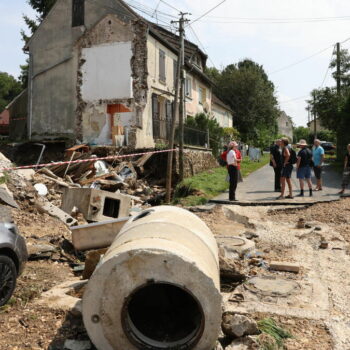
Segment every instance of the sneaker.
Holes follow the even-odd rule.
[[[304,193],[301,193],[296,196],[297,197],[304,197]]]

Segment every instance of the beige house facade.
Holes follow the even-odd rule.
[[[134,148],[153,148],[157,143],[167,141],[171,124],[175,87],[175,78],[179,47],[177,35],[142,18],[121,0],[109,1],[57,0],[51,11],[32,37],[27,47],[30,57],[27,127],[29,139],[34,140],[64,139],[96,145],[107,145],[128,146]],[[209,79],[204,73],[207,57],[195,44],[185,41],[186,90],[186,113],[191,116],[203,112],[211,114],[212,85]]]
[[[282,111],[279,116],[277,120],[278,128],[278,134],[288,137],[291,140],[293,140],[293,122],[291,117],[287,115],[284,111]]]
[[[213,95],[212,98],[212,102],[211,115],[213,116],[220,126],[224,128],[233,127],[233,112],[230,107],[221,100],[215,95]]]

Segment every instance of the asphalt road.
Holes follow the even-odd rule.
[[[267,165],[251,174],[244,179],[243,183],[239,183],[237,188],[236,197],[238,201],[247,202],[268,202],[275,201],[279,194],[279,193],[274,192],[274,173],[272,167]],[[315,192],[313,196],[310,199],[308,190],[305,190],[305,197],[296,197],[300,192],[298,179],[296,177],[296,170],[294,166],[292,177],[293,190],[294,200],[281,200],[281,202],[310,203],[334,200],[340,198],[336,193],[340,191],[341,179],[341,175],[332,170],[329,165],[325,165],[323,173],[323,191]],[[213,199],[219,201],[228,199],[228,192],[226,192]],[[315,188],[316,181],[313,176],[312,180]],[[305,189],[308,189],[307,184],[305,184]],[[288,193],[288,189],[285,194],[286,196]]]

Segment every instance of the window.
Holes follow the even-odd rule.
[[[206,89],[202,87],[199,87],[199,102],[200,104],[204,104],[206,101],[207,96],[206,95]]]
[[[165,64],[165,60],[166,58],[165,53],[164,51],[160,49],[159,52],[159,81],[163,83],[167,82],[166,81]]]
[[[192,79],[188,77],[187,79],[186,77],[185,84],[185,95],[188,97],[192,97]]]
[[[84,25],[84,11],[85,13],[84,6],[85,8],[84,4],[85,0],[73,0],[72,5],[72,27],[75,27]]]
[[[176,84],[177,68],[177,60],[173,60],[173,82],[174,88],[176,88]]]

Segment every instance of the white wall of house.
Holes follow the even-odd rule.
[[[277,120],[278,126],[278,133],[284,136],[287,136],[291,141],[293,138],[293,124],[291,119],[285,112],[281,112]]]
[[[211,109],[211,96],[212,94],[210,86],[204,83],[194,76],[188,73],[186,75],[186,80],[188,80],[187,85],[191,87],[191,89],[187,91],[186,96],[186,113],[190,116],[194,116],[199,113],[210,113]]]
[[[212,116],[214,117],[221,127],[233,127],[233,118],[232,113],[223,107],[217,104],[213,104],[212,107]]]
[[[82,87],[82,95],[84,101],[91,102],[99,100],[133,98],[132,85],[132,73],[131,69],[132,47],[131,42],[117,42],[113,43],[105,44],[82,49],[82,57],[85,62],[82,67],[83,78]]]

